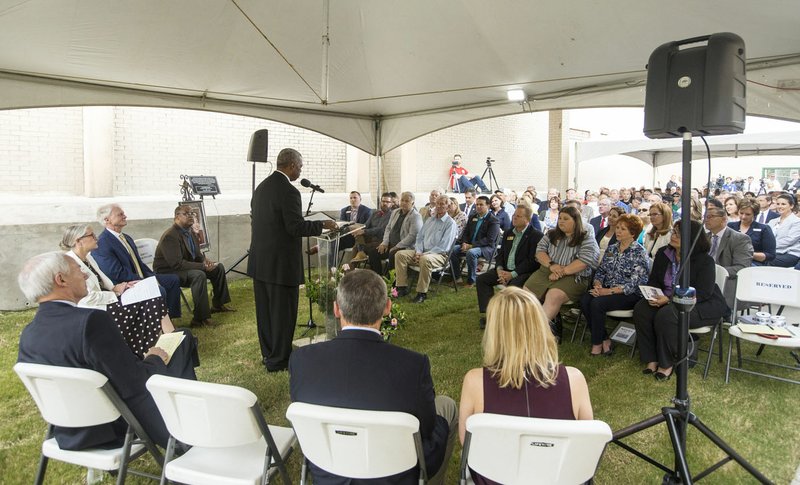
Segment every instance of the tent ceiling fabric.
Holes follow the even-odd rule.
[[[652,50],[665,42],[723,31],[735,32],[745,40],[751,69],[748,84],[748,113],[800,121],[800,36],[796,35],[800,12],[795,0],[763,2],[728,0],[653,2],[558,0],[488,2],[479,0],[436,2],[428,0],[296,0],[289,2],[258,0],[29,0],[0,0],[0,84],[0,109],[80,105],[144,105],[210,110],[267,118],[313,129],[373,153],[384,152],[427,133],[467,121],[528,111],[603,106],[642,106],[644,98],[645,64]],[[525,104],[506,102],[507,89],[524,88],[530,102]],[[795,90],[773,88],[788,81]],[[766,65],[760,60],[786,58]]]

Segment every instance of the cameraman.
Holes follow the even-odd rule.
[[[489,192],[489,190],[479,175],[471,176],[469,171],[461,165],[461,154],[454,154],[452,162],[452,166],[450,170],[451,186],[454,192],[464,192],[470,189],[475,189],[475,185],[479,188],[479,192]]]

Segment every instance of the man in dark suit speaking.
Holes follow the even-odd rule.
[[[341,319],[342,331],[334,340],[303,347],[294,352],[290,361],[290,393],[292,401],[329,406],[363,410],[404,412],[418,417],[426,467],[431,484],[442,483],[452,451],[458,420],[458,413],[454,401],[448,397],[435,395],[428,356],[387,343],[380,334],[381,321],[391,308],[384,281],[377,273],[367,270],[354,270],[345,275],[338,286],[334,312]],[[399,484],[416,482],[419,473],[416,467],[397,475],[357,483]],[[345,479],[326,472],[311,463],[310,468],[314,483],[319,485],[351,483]]]
[[[277,155],[277,170],[259,184],[254,193],[251,202],[251,240],[247,271],[253,280],[258,332],[263,364],[270,373],[287,369],[297,316],[299,285],[303,282],[302,237],[320,235],[323,229],[336,229],[335,221],[304,221],[300,192],[290,183],[300,177],[303,164],[302,154],[293,149],[285,148]]]
[[[51,252],[32,257],[24,265],[18,279],[19,287],[28,299],[40,303],[37,312],[31,323],[25,327],[20,336],[18,361],[57,366],[90,369],[104,374],[152,440],[163,447],[167,446],[168,434],[164,422],[151,396],[145,387],[146,380],[154,373],[194,379],[195,375],[189,355],[192,345],[189,338],[185,338],[170,360],[170,367],[165,364],[167,353],[159,347],[151,347],[141,360],[129,349],[116,325],[105,311],[75,306],[87,294],[86,277],[74,259],[59,252]],[[109,448],[122,446],[127,426],[121,418],[113,422],[95,426],[79,428],[56,427],[54,433],[57,442],[62,449],[77,450],[92,448]]]

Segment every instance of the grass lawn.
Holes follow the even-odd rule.
[[[690,371],[689,388],[693,411],[715,432],[775,483],[789,484],[800,462],[800,386],[736,373],[729,385],[724,385],[724,367],[715,360],[707,380],[703,381],[701,365]],[[250,280],[239,280],[230,285],[236,313],[216,315],[219,327],[197,329],[202,365],[198,370],[200,380],[239,385],[257,394],[269,423],[289,425],[284,415],[289,402],[288,373],[268,374],[262,369],[256,332],[252,291]],[[479,366],[481,333],[479,329],[475,290],[459,290],[457,294],[444,286],[422,305],[413,305],[408,298],[400,300],[410,319],[393,339],[393,343],[425,353],[430,356],[434,383],[438,393],[448,395],[458,402],[463,375],[468,369]],[[560,348],[562,361],[583,370],[589,384],[595,418],[607,421],[614,431],[658,413],[661,407],[669,405],[675,391],[675,378],[662,384],[641,374],[638,359],[630,359],[624,346],[611,358],[589,358],[589,345],[565,342]],[[0,313],[0,467],[5,484],[28,483],[32,482],[45,426],[33,402],[11,368],[16,360],[19,333],[33,316],[33,311]],[[621,484],[660,483],[663,473],[613,444],[609,445],[599,467],[595,482]],[[660,426],[627,439],[628,443],[669,465],[673,461],[665,425]],[[691,470],[696,473],[720,459],[723,455],[698,432],[689,428],[688,453]],[[47,483],[81,483],[85,478],[85,470],[51,461],[48,468]],[[729,462],[702,483],[756,483],[738,465]],[[458,445],[449,466],[447,483],[457,483],[460,449]],[[791,365],[788,352],[768,348],[763,356]],[[290,459],[290,475],[298,481],[300,466],[299,452]],[[308,306],[301,300],[299,322],[308,320]],[[131,477],[128,483],[151,483],[137,477]],[[752,354],[756,347],[743,344],[744,351]],[[185,316],[175,323],[186,324],[190,318]],[[318,324],[323,319],[315,309]],[[114,483],[107,477],[104,483]]]

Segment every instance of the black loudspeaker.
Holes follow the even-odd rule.
[[[731,33],[717,33],[711,35],[667,43],[658,47],[649,57],[645,104],[644,134],[650,138],[662,138],[681,137],[685,131],[698,135],[741,134],[745,128],[746,106],[746,63],[744,41],[738,35]],[[688,45],[700,43],[704,45]]]
[[[247,160],[253,162],[268,162],[267,156],[268,154],[268,129],[262,129],[254,132],[251,138],[248,153]]]

